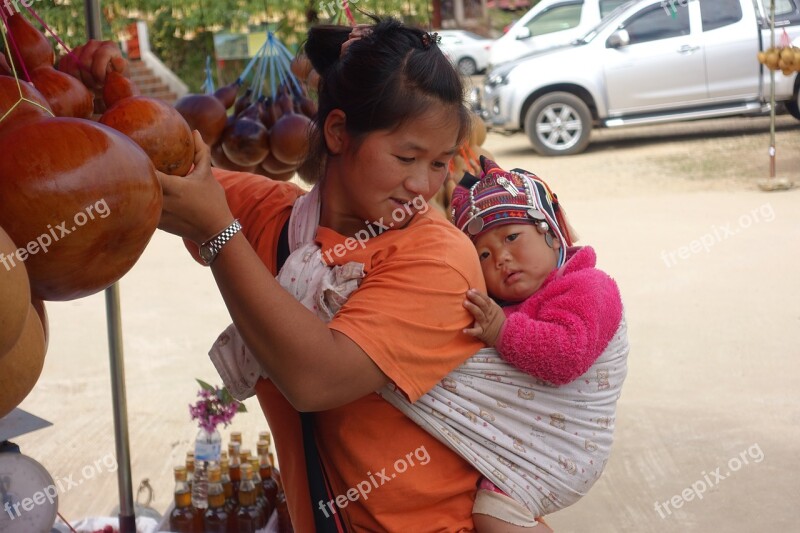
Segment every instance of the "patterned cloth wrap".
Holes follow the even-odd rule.
[[[504,492],[523,504],[536,516],[542,516],[572,504],[585,494],[602,473],[608,459],[613,438],[615,408],[626,373],[628,347],[624,317],[613,339],[589,370],[571,383],[558,387],[536,379],[502,360],[494,349],[486,348],[469,358],[413,405],[395,385],[389,384],[377,393],[466,460]],[[290,254],[277,279],[281,285],[322,320],[328,323],[364,277],[363,263],[352,263],[328,268],[314,239],[319,221],[320,199],[318,186],[296,200],[289,222],[289,240]],[[216,340],[209,353],[216,368],[232,395],[240,401],[253,395],[256,381],[266,375],[245,345],[235,326],[231,324]]]

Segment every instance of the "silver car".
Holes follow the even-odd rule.
[[[490,50],[494,41],[465,30],[439,30],[438,33],[441,38],[439,47],[464,76],[470,76],[485,70],[488,66]]]
[[[757,52],[769,45],[769,31],[763,6],[750,0],[634,0],[623,5],[576,43],[499,66],[487,75],[484,90],[484,119],[495,129],[526,132],[536,152],[546,155],[567,155],[582,152],[589,143],[592,126],[612,127],[744,114],[760,114],[769,109],[770,73],[758,63]],[[790,112],[800,120],[798,94],[800,79],[795,72],[788,76],[775,72],[775,100],[785,103]],[[800,13],[794,0],[777,0],[776,20],[792,39],[800,36]]]

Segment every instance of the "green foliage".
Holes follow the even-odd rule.
[[[179,0],[102,0],[103,39],[118,41],[130,24],[138,19],[148,23],[152,51],[170,68],[189,85],[191,91],[199,92],[204,79],[205,57],[209,55],[214,56],[213,36],[214,32],[234,32],[273,31],[290,50],[295,50],[301,45],[309,25],[317,22],[348,24],[339,4],[333,1],[307,0]],[[73,47],[86,42],[84,6],[83,0],[36,0],[31,6],[68,46]],[[368,18],[361,12],[395,16],[410,24],[428,28],[430,17],[428,0],[351,0],[351,9],[358,22],[369,22]],[[224,69],[225,78],[215,80],[219,86],[235,80],[236,74],[230,74],[231,70],[241,71],[244,65],[233,61]]]

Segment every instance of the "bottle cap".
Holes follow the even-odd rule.
[[[231,442],[238,442],[240,445],[242,442],[242,435],[240,431],[235,431],[231,432],[230,437]]]
[[[222,472],[227,472],[229,469],[229,461],[227,457],[221,457],[220,462],[220,468]]]
[[[258,457],[251,457],[249,460],[254,472],[258,472],[260,468],[260,461]]]
[[[242,476],[241,474],[242,480],[250,480],[252,476],[252,467],[249,463],[245,463],[241,465]]]
[[[262,439],[258,441],[257,446],[257,452],[259,456],[263,455],[267,453],[268,453],[270,445],[268,441]]]
[[[228,453],[231,458],[234,456],[238,456],[240,453],[240,443],[234,442],[230,442],[228,446]]]
[[[185,466],[178,466],[174,467],[174,476],[176,481],[186,481],[187,475],[187,470]]]
[[[267,442],[269,446],[270,443],[271,445],[271,433],[268,431],[261,431],[263,432],[259,432],[258,437],[259,441],[263,440]]]
[[[242,449],[240,452],[240,456],[241,460],[243,463],[250,460],[251,455],[251,453],[250,449]]]

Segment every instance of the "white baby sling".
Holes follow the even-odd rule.
[[[537,517],[570,505],[582,497],[599,477],[607,463],[613,438],[615,408],[627,370],[628,345],[624,317],[612,340],[598,359],[584,375],[568,384],[556,387],[532,377],[502,360],[494,349],[484,348],[467,360],[415,403],[411,403],[397,387],[391,384],[376,392],[432,435],[461,456],[504,492],[523,504]],[[277,277],[278,283],[325,322],[329,322],[364,277],[363,264],[351,262],[341,266],[327,267],[315,239],[320,209],[319,185],[296,200],[289,222],[289,256]],[[232,395],[239,400],[254,395],[254,386],[260,376],[266,376],[246,346],[232,323],[219,337],[208,354]]]

